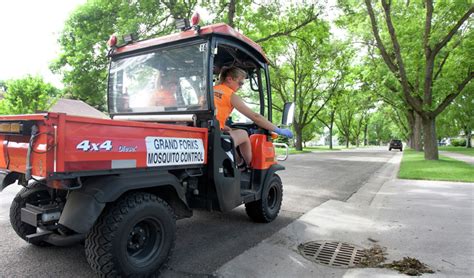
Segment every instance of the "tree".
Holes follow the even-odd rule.
[[[378,58],[375,53],[375,46],[370,43],[370,39],[364,42],[367,45],[368,55],[364,61],[362,74],[364,85],[369,88],[376,99],[380,100],[392,107],[394,113],[390,113],[393,121],[399,128],[403,137],[408,143],[410,147],[418,151],[423,151],[421,131],[422,130],[421,119],[407,104],[401,93],[401,87],[397,79],[393,76],[385,65],[380,63]]]
[[[329,139],[328,137],[329,145],[329,149],[333,149],[333,139],[334,129],[335,117],[338,106],[337,102],[338,98],[338,97],[337,93],[329,102],[326,106],[326,110],[325,108],[321,113],[316,116],[319,121],[328,129]]]
[[[381,0],[388,36],[382,37],[380,27],[370,0],[364,0],[368,12],[373,33],[376,43],[384,62],[400,83],[405,101],[422,118],[425,160],[438,160],[438,153],[435,122],[436,117],[462,92],[474,76],[472,61],[473,56],[471,48],[470,54],[462,43],[467,38],[472,40],[472,32],[470,16],[474,11],[474,6],[467,1],[461,4],[450,6],[441,1],[436,3],[437,14],[433,17],[435,9],[432,0],[427,0],[423,5],[408,2],[403,9],[401,2],[393,6],[391,1]],[[451,75],[444,71],[454,59],[457,66],[458,74],[442,81],[451,81],[448,87],[437,79],[444,74]],[[417,30],[414,24],[421,24],[416,20],[425,9],[424,24],[424,31]],[[416,38],[409,36],[415,31],[422,35]]]
[[[368,126],[369,140],[370,144],[381,145],[387,142],[392,138],[398,138],[391,130],[393,125],[393,121],[391,116],[393,112],[392,108],[386,105],[382,105],[377,108],[376,112],[373,113],[370,118],[370,123]]]
[[[52,71],[63,75],[63,82],[67,90],[74,98],[82,100],[101,110],[105,110],[105,97],[108,59],[107,54],[108,48],[106,43],[111,34],[128,34],[132,33],[143,39],[169,33],[174,30],[174,18],[185,17],[189,18],[195,6],[197,1],[185,1],[171,0],[167,1],[139,0],[132,5],[128,1],[114,0],[90,0],[73,12],[66,22],[59,40],[61,51],[60,55],[51,65]]]
[[[56,97],[60,96],[60,90],[48,83],[45,83],[41,77],[26,76],[25,78],[6,81],[5,86],[6,90],[4,94],[4,99],[0,101],[0,114],[26,114],[35,113],[39,111],[46,111],[55,101]]]

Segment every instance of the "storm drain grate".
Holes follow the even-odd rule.
[[[302,256],[311,261],[328,266],[342,268],[346,268],[353,267],[360,262],[364,249],[360,247],[345,243],[332,241],[313,241],[298,245],[298,250]]]

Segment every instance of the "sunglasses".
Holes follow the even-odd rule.
[[[244,85],[244,81],[239,81],[238,83],[240,87]]]

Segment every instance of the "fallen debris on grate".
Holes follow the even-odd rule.
[[[362,255],[357,265],[359,267],[364,267],[368,268],[373,267],[377,267],[386,260],[386,248],[382,248],[382,247],[376,244],[371,248],[369,249],[365,249],[362,251]]]
[[[298,245],[298,250],[302,256],[311,261],[321,264],[333,267],[343,268],[347,268],[356,266],[360,261],[361,256],[364,249],[360,247],[345,243],[341,242],[331,241],[313,241]]]
[[[386,264],[382,264],[386,261],[386,248],[376,244],[372,248],[366,249],[361,247],[346,243],[334,241],[312,241],[298,245],[298,250],[301,255],[311,261],[328,266],[340,268],[360,267],[363,268],[385,268],[399,271],[401,273],[412,276],[418,276],[424,273],[435,273],[427,265],[414,258],[406,257],[401,260]]]

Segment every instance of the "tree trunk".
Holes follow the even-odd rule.
[[[329,129],[329,149],[333,150],[331,149],[333,149],[333,145],[332,140],[333,140],[332,138],[333,136],[332,125]]]
[[[424,150],[424,156],[425,160],[437,160],[439,159],[438,152],[438,147],[437,142],[436,131],[435,118],[433,118],[428,116],[422,120],[423,124],[423,128]]]
[[[368,144],[368,124],[366,124],[364,130],[364,146],[367,146]]]
[[[472,136],[472,130],[469,128],[465,130],[466,138],[466,148],[472,148],[472,142],[471,144]]]
[[[228,25],[232,27],[234,27],[234,20],[236,12],[236,1],[234,0],[230,0],[229,4],[228,5]]]
[[[349,148],[349,140],[350,140],[349,136],[345,136],[346,144],[346,148]]]
[[[406,115],[409,127],[408,141],[408,145],[411,149],[415,149],[415,141],[414,137],[415,123],[415,115],[414,117],[415,112],[412,110],[407,110]]]
[[[414,121],[413,134],[413,148],[417,151],[423,151],[422,132],[424,129],[422,121],[422,119],[415,111],[414,115],[415,123]]]
[[[302,140],[303,136],[302,132],[304,131],[301,128],[296,125],[295,126],[296,140],[295,145],[295,149],[298,151],[302,151],[303,149]]]
[[[335,109],[331,111],[330,117],[329,134],[329,149],[333,150],[333,129],[335,113]]]

